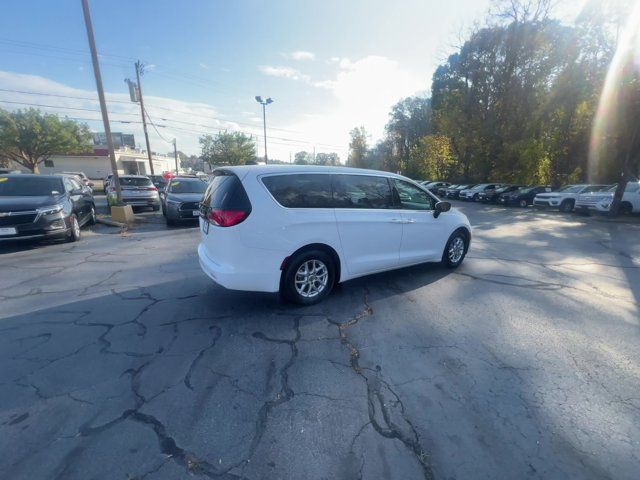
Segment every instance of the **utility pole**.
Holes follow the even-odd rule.
[[[115,188],[117,203],[122,205],[122,199],[121,190],[114,150],[113,139],[111,133],[110,126],[104,93],[94,36],[88,1],[89,0],[81,0],[87,33],[91,54],[94,73],[101,111],[102,117],[107,143],[112,171],[112,177]]]
[[[143,97],[141,85],[140,76],[143,72],[143,65],[140,61],[136,61],[135,65],[140,106],[141,106],[141,111],[143,127],[146,143],[148,158],[150,169],[151,175],[154,175],[154,170],[153,166],[152,155],[148,133],[146,121],[145,109],[144,108]]]
[[[178,158],[177,151],[176,140],[174,137],[172,144],[173,142],[174,150],[174,156],[176,172],[176,175],[178,175]]]

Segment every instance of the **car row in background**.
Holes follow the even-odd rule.
[[[574,211],[583,212],[595,211],[600,212],[605,212],[609,211],[617,185],[587,184],[577,184],[567,185],[557,190],[547,185],[531,185],[527,186],[495,183],[484,183],[480,184],[455,184],[439,188],[435,193],[440,197],[445,198],[523,207],[532,206],[542,209],[555,209],[566,213]],[[620,210],[621,214],[640,213],[640,182],[634,181],[627,184],[621,201]]]
[[[0,174],[0,241],[36,239],[65,239],[69,241],[76,241],[80,239],[81,227],[86,224],[94,224],[96,220],[96,211],[92,190],[83,184],[76,175],[63,174],[53,175],[23,174]]]

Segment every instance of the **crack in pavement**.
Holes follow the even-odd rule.
[[[211,339],[209,344],[204,348],[200,350],[198,354],[191,363],[189,368],[184,378],[184,384],[188,389],[194,391],[193,386],[191,382],[191,378],[197,366],[207,351],[213,348],[218,340],[221,336],[222,332],[221,328],[215,325],[210,325],[209,330],[211,333]]]
[[[351,327],[356,325],[362,320],[373,315],[373,309],[369,303],[368,298],[369,292],[365,288],[364,301],[364,309],[347,322],[337,322],[329,318],[326,320],[331,324],[337,327],[340,335],[341,342],[349,352],[351,369],[364,380],[367,390],[369,423],[381,437],[399,440],[414,455],[420,466],[425,480],[434,480],[434,474],[431,466],[428,461],[429,456],[421,445],[419,436],[405,409],[404,405],[400,398],[387,382],[382,379],[380,367],[376,367],[375,374],[367,374],[364,370],[371,371],[360,366],[359,362],[360,356],[359,350],[349,337],[346,331]],[[388,390],[395,399],[393,407],[400,405],[400,414],[407,426],[403,428],[394,421],[391,415],[389,402],[385,400],[383,389]],[[356,437],[362,433],[363,428],[358,433]],[[378,413],[382,416],[380,420]]]

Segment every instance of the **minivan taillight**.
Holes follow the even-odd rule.
[[[215,224],[222,227],[228,227],[236,225],[240,223],[245,220],[248,216],[249,212],[244,210],[232,210],[212,209],[209,213],[207,217]]]

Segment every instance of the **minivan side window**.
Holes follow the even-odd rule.
[[[286,175],[276,175],[263,177],[262,180],[267,189],[279,204],[288,208],[332,208],[331,187],[331,176],[328,174],[288,174]]]
[[[394,179],[394,186],[399,198],[399,202],[403,209],[416,210],[434,210],[434,202],[433,198],[421,189],[405,181]]]
[[[386,177],[360,175],[334,174],[333,195],[335,208],[389,209],[393,207],[391,188]]]

